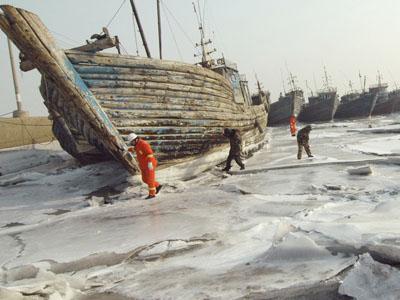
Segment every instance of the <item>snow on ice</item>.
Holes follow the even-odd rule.
[[[396,124],[397,114],[390,117],[337,123],[313,124],[311,135],[311,149],[315,157],[296,160],[297,145],[286,127],[269,129],[268,145],[246,161],[246,171],[241,171],[235,166],[231,176],[224,174],[214,167],[225,158],[227,152],[215,153],[190,163],[159,170],[158,178],[164,185],[161,195],[152,201],[144,200],[146,189],[138,176],[132,178],[116,161],[81,166],[59,148],[58,144],[36,145],[34,149],[7,150],[0,152],[0,262],[0,299],[206,299],[210,298],[223,299],[252,298],[264,299],[400,299],[399,271],[396,267],[400,262],[400,234],[399,173],[400,125]],[[369,165],[374,171],[368,176],[350,175],[347,170]]]

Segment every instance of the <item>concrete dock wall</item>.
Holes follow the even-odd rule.
[[[28,117],[26,118],[0,118],[0,149],[8,148],[31,144],[48,142],[54,139],[51,128],[52,124],[50,120],[46,117]]]

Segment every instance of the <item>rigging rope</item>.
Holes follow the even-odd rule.
[[[115,18],[121,9],[124,4],[125,4],[126,0],[123,0],[121,4],[111,19],[105,27],[108,28]]]
[[[172,36],[174,41],[177,48],[177,50],[181,60],[183,60],[183,56],[182,55],[178,44],[173,31],[167,14],[166,15],[166,10],[164,8],[164,4],[163,7],[162,5],[163,9],[163,10],[166,17],[167,22]]]
[[[126,55],[130,54],[128,52],[121,42],[119,42],[119,43],[122,48],[122,49],[125,53]]]
[[[136,55],[139,56],[139,48],[138,44],[137,31],[135,17],[133,12],[131,13],[132,17],[134,32],[135,43],[136,49]]]
[[[206,10],[205,12],[206,2],[208,0],[204,0],[203,5],[203,16],[202,21],[204,29],[205,27],[205,16]]]
[[[179,28],[182,32],[191,45],[194,46],[195,44],[196,43],[192,41],[190,37],[184,29],[183,27],[175,17],[170,10],[162,0],[161,2],[162,6],[165,13],[165,10],[169,13],[178,26]]]
[[[0,114],[0,117],[8,115],[13,113],[13,111],[10,112],[2,114]]]
[[[57,32],[53,30],[49,29],[50,31],[51,32],[70,41],[71,42],[67,42],[68,43],[73,42],[78,44],[81,43],[71,38],[64,34]],[[63,41],[65,42],[67,41]]]

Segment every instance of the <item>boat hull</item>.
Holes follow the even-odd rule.
[[[85,83],[89,88],[122,137],[126,136],[129,132],[134,132],[149,141],[160,162],[177,162],[182,159],[199,155],[226,145],[227,140],[222,137],[223,128],[235,128],[240,130],[244,137],[245,146],[262,143],[266,133],[255,126],[256,122],[264,129],[267,124],[267,115],[263,104],[251,106],[234,102],[232,89],[230,83],[226,79],[212,71],[188,64],[127,56],[108,54],[91,54],[74,51],[66,51],[67,56]],[[49,99],[51,103],[59,103],[58,110],[65,104],[65,99]],[[69,120],[70,127],[76,127],[73,120]],[[86,137],[93,146],[97,144]],[[63,116],[69,115],[64,111]],[[77,130],[82,133],[83,129]]]
[[[395,99],[387,99],[386,101],[378,102],[376,104],[373,110],[372,115],[381,115],[390,114],[394,111]]]
[[[291,115],[299,115],[301,108],[304,103],[304,97],[297,95],[293,95],[287,96],[283,98],[276,102],[270,104],[270,107],[268,117],[268,126],[278,126],[284,124],[289,124],[289,119]]]
[[[377,100],[378,94],[367,94],[359,97],[354,100],[345,103],[341,102],[339,103],[338,107],[334,116],[335,119],[344,119],[359,118],[372,116],[371,115]]]
[[[333,118],[339,103],[339,100],[336,93],[327,99],[322,100],[317,103],[313,104],[308,103],[303,106],[298,117],[299,122],[316,122],[331,121]]]
[[[400,110],[400,94],[398,90],[396,90],[389,93],[389,100],[390,98],[393,102],[393,112],[399,112]]]

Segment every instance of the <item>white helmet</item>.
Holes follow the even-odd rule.
[[[134,133],[130,133],[127,137],[127,141],[130,143],[135,139],[139,137]]]

